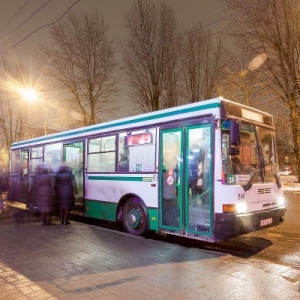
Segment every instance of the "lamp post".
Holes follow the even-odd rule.
[[[45,119],[44,124],[44,134],[47,135],[48,123],[48,114],[46,109]]]

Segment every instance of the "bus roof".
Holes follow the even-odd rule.
[[[93,125],[60,132],[21,141],[15,142],[11,145],[11,150],[32,145],[37,145],[47,143],[51,143],[69,139],[83,137],[96,134],[119,130],[125,130],[134,126],[138,127],[147,126],[155,126],[160,123],[172,121],[187,118],[199,116],[199,112],[204,115],[208,115],[210,114],[216,117],[221,117],[221,109],[222,103],[241,107],[272,118],[272,116],[266,113],[231,101],[220,97],[208,100],[205,100],[194,103],[142,114]]]

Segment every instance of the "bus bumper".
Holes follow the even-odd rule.
[[[214,238],[218,240],[218,239],[223,240],[227,238],[251,232],[257,231],[277,225],[283,221],[284,216],[286,209],[285,207],[276,208],[266,211],[256,212],[247,214],[237,215],[233,213],[215,213],[215,219]]]

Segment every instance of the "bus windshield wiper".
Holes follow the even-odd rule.
[[[261,146],[257,144],[257,150],[259,161],[259,167],[261,176],[263,183],[265,180],[265,164]]]
[[[272,172],[276,182],[278,188],[279,188],[283,185],[281,185],[281,181],[280,181],[279,177],[275,171],[274,172],[272,167]]]
[[[243,186],[244,191],[246,191],[250,190],[253,184],[254,179],[256,170],[254,168],[250,176],[250,178],[246,184],[246,185]]]

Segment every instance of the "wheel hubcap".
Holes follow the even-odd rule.
[[[127,221],[131,228],[135,229],[138,228],[138,227],[140,223],[140,216],[137,210],[135,209],[131,209],[128,214]]]

